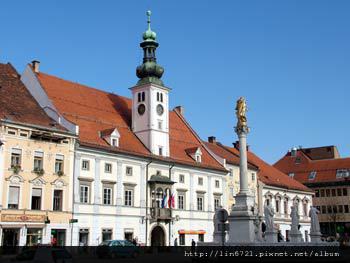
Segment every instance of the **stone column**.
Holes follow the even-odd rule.
[[[256,227],[254,223],[256,219],[256,216],[253,211],[254,207],[254,195],[251,194],[248,187],[248,180],[247,157],[247,153],[246,140],[249,129],[248,127],[242,127],[240,128],[236,128],[236,133],[238,134],[240,147],[240,189],[239,193],[235,197],[236,202],[232,209],[231,213],[228,220],[230,225],[229,239],[229,243],[238,244],[250,244],[256,242],[255,234],[256,230]]]

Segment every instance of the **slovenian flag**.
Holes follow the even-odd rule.
[[[167,196],[166,193],[163,197],[161,206],[162,208],[166,208],[167,204]]]

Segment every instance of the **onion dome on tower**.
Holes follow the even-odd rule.
[[[140,47],[144,50],[143,64],[137,67],[136,72],[137,77],[140,79],[136,85],[142,85],[148,83],[152,83],[160,85],[164,85],[161,79],[165,69],[156,63],[156,57],[155,53],[157,48],[160,45],[156,41],[156,33],[151,30],[151,20],[150,22],[151,11],[147,11],[147,15],[148,19],[147,21],[148,25],[148,29],[143,33],[143,42],[140,43]]]

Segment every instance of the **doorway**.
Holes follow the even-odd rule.
[[[163,228],[159,226],[155,226],[157,227],[154,227],[151,233],[151,246],[165,246],[165,234]]]
[[[64,229],[52,229],[51,232],[51,245],[56,246],[65,246],[66,236],[66,230]]]
[[[11,247],[18,246],[19,244],[19,235],[20,229],[18,228],[3,228],[2,246],[13,246]]]

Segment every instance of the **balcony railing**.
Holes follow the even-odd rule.
[[[171,214],[171,209],[167,208],[151,208],[151,215],[152,219],[159,220],[170,220],[172,219]]]

